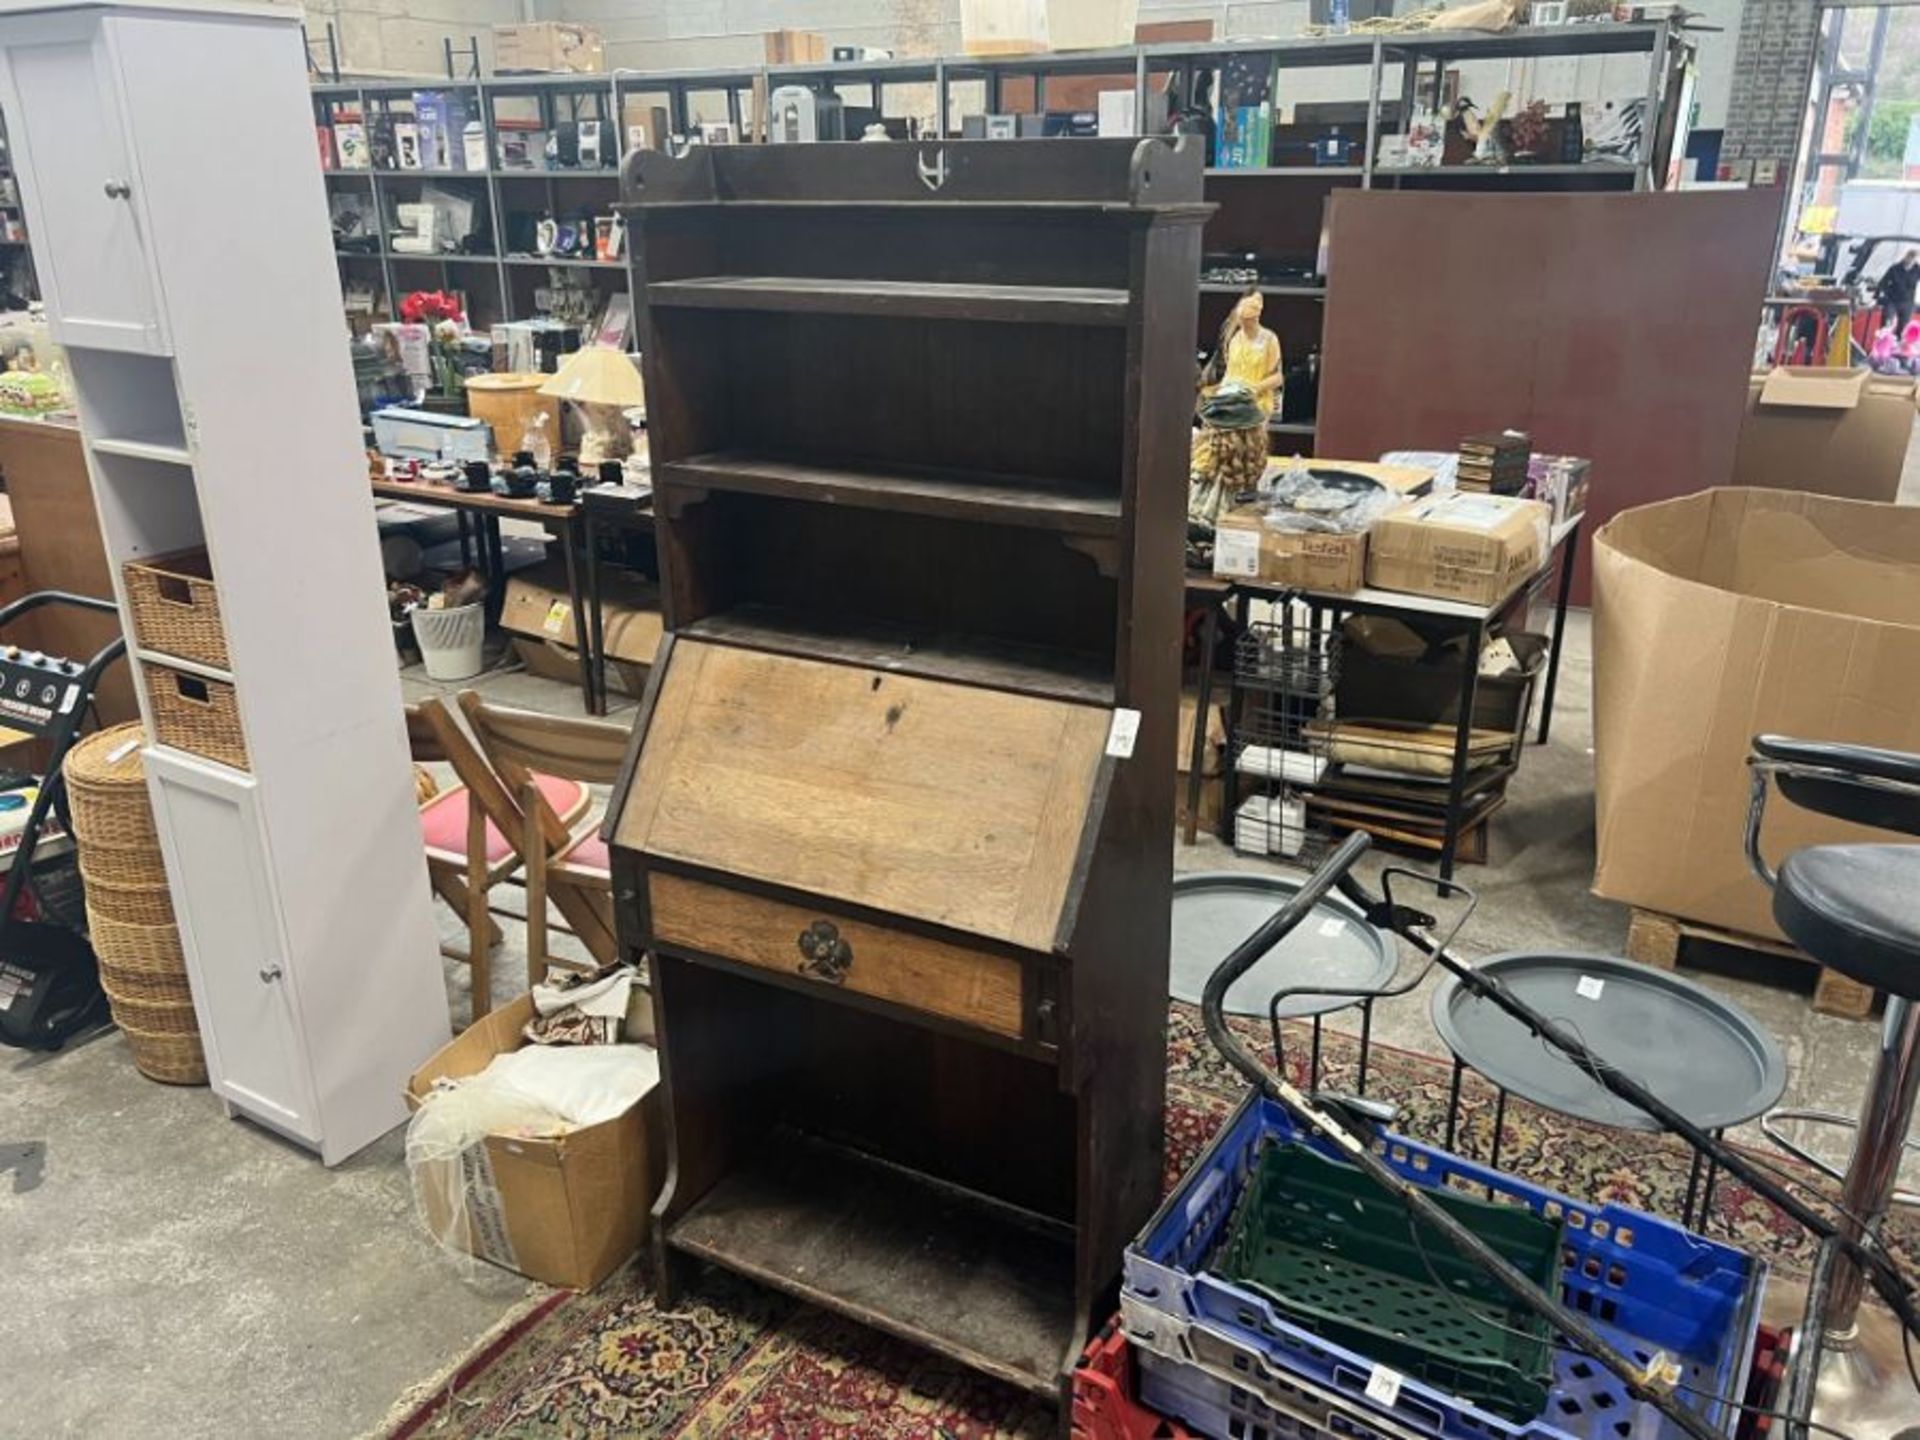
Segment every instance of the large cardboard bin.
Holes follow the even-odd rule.
[[[1890,502],[1897,496],[1915,416],[1920,384],[1912,378],[1822,367],[1780,367],[1751,379],[1747,412],[1741,426],[1732,479],[1734,485],[1801,490],[1856,499]]]
[[[658,1085],[620,1117],[549,1139],[491,1135],[480,1148],[486,1163],[469,1166],[468,1230],[475,1255],[540,1282],[562,1288],[591,1289],[626,1262],[645,1239],[652,1202],[664,1173],[660,1091]],[[497,1055],[521,1048],[523,1027],[534,1014],[531,997],[523,996],[484,1016],[425,1063],[410,1079],[405,1098],[410,1112],[418,1109],[438,1079],[476,1075]],[[649,1038],[652,1034],[650,999],[637,985],[627,1027],[629,1037]],[[444,1233],[444,1217],[434,1216],[431,1228]]]
[[[1598,860],[1593,889],[1605,898],[1757,936],[1776,936],[1769,891],[1750,872],[1743,851],[1750,737],[1763,732],[1920,751],[1920,510],[1768,489],[1718,489],[1621,512],[1596,535],[1594,679]],[[1763,849],[1775,862],[1798,845],[1888,837],[1806,814],[1775,793],[1768,806]]]

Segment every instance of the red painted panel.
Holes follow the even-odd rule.
[[[1520,195],[1335,191],[1331,198],[1330,267],[1316,451],[1323,455],[1362,459],[1396,448],[1452,449],[1468,433],[1506,426],[1528,430],[1537,450],[1591,457],[1594,498],[1585,535],[1618,510],[1728,482],[1732,468],[1762,301],[1769,282],[1781,192],[1759,190],[1697,193]],[[1583,543],[1574,601],[1587,603],[1588,573]]]

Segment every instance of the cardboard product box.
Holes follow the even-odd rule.
[[[474,1255],[540,1282],[564,1288],[591,1289],[623,1265],[645,1240],[652,1202],[664,1173],[664,1121],[658,1085],[641,1102],[614,1119],[548,1139],[493,1135],[469,1153],[477,1158],[466,1168],[468,1229]],[[419,1109],[437,1080],[478,1074],[497,1055],[520,1049],[524,1024],[535,1014],[530,996],[523,996],[486,1015],[427,1061],[409,1080],[405,1098],[410,1113]],[[637,985],[626,1031],[631,1036],[652,1037],[650,995]],[[446,1229],[445,1214],[428,1216],[436,1233]]]
[[[1821,367],[1780,367],[1750,380],[1748,407],[1740,429],[1731,483],[1738,486],[1799,490],[1860,500],[1891,502],[1896,499],[1920,393],[1920,383],[1909,377],[1881,376],[1864,369],[1843,370]]]
[[[1366,579],[1368,535],[1365,531],[1348,534],[1274,530],[1264,524],[1262,506],[1253,504],[1222,512],[1216,520],[1213,574],[1218,577],[1248,579],[1330,593],[1351,593],[1361,588]]]
[[[605,69],[602,39],[597,29],[577,24],[561,22],[534,22],[517,24],[498,24],[493,27],[495,73],[600,73]]]
[[[1482,605],[1494,605],[1508,596],[1540,569],[1546,557],[1550,530],[1549,508],[1541,502],[1513,497],[1455,491],[1414,499],[1374,523],[1366,563],[1366,581],[1375,587]]]
[[[514,652],[531,673],[568,683],[578,683],[579,625],[571,607],[563,563],[551,561],[508,580],[499,626],[513,637]],[[630,575],[603,567],[601,589],[602,634],[607,654],[609,684],[638,699],[665,629],[655,588]]]
[[[1599,531],[1595,541],[1594,680],[1597,836],[1596,893],[1609,899],[1754,936],[1775,937],[1770,892],[1749,870],[1744,851],[1750,737],[1764,733],[1920,751],[1920,509],[1771,490],[1717,489],[1621,512]],[[1800,845],[1891,837],[1807,814],[1775,793],[1768,802],[1762,851],[1775,863]]]
[[[783,29],[764,33],[765,60],[769,64],[816,63],[827,61],[830,49],[824,37],[814,32],[794,29]]]

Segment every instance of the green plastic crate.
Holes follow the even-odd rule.
[[[1264,1150],[1211,1269],[1270,1298],[1288,1320],[1324,1338],[1515,1421],[1534,1420],[1546,1407],[1552,1375],[1552,1330],[1425,1223],[1419,1229],[1426,1262],[1415,1242],[1412,1218],[1403,1205],[1357,1169],[1292,1143]],[[1526,1209],[1441,1190],[1429,1195],[1551,1296],[1558,1289],[1562,1227]]]

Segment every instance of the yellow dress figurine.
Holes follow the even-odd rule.
[[[1215,515],[1232,494],[1253,488],[1264,471],[1267,453],[1266,421],[1276,411],[1283,384],[1282,351],[1277,335],[1260,325],[1264,302],[1257,290],[1250,290],[1238,300],[1223,326],[1216,350],[1203,375],[1200,423],[1190,454],[1189,520],[1210,528]],[[1226,403],[1237,395],[1240,405]]]

